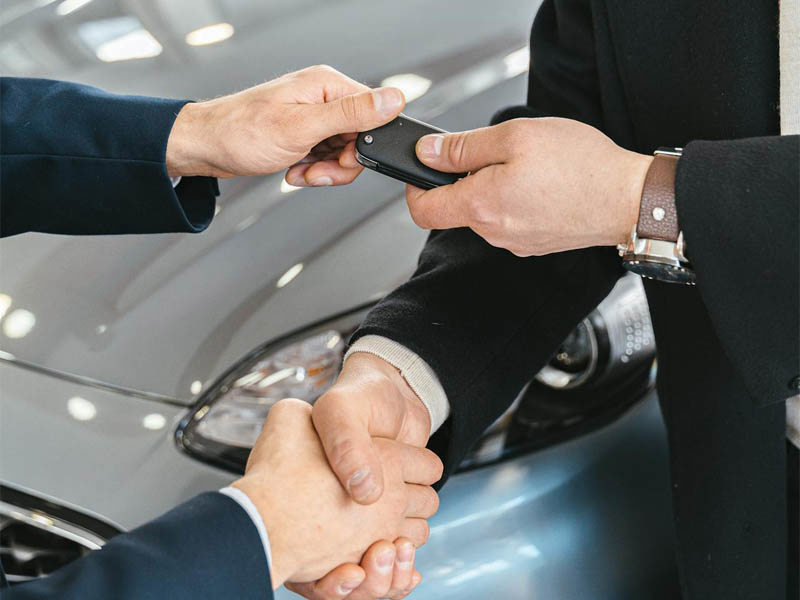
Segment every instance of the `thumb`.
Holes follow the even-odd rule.
[[[493,164],[501,162],[505,155],[501,129],[494,127],[488,127],[464,132],[426,135],[418,140],[416,147],[416,153],[420,161],[430,167],[443,172],[457,173],[472,172]]]
[[[401,112],[405,105],[405,99],[403,94],[398,88],[380,88],[350,95],[316,106],[319,112],[316,117],[318,125],[316,129],[317,137],[321,140],[340,134],[366,131],[383,125],[394,119]]]
[[[332,470],[348,493],[357,502],[363,504],[372,504],[380,498],[383,492],[383,474],[381,460],[370,433],[368,419],[353,400],[340,401],[336,393],[329,392],[317,401],[312,412],[313,423],[322,444]]]

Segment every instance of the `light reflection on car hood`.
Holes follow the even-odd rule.
[[[198,235],[181,234],[102,237],[71,237],[29,233],[0,241],[0,291],[10,302],[0,328],[0,356],[134,390],[187,402],[249,350],[285,333],[381,296],[410,273],[425,235],[412,224],[401,201],[402,185],[369,173],[349,188],[293,191],[281,189],[281,175],[223,182],[218,214],[208,231]],[[0,61],[4,73],[77,80],[120,92],[194,98],[213,97],[309,64],[326,62],[365,82],[376,83],[391,74],[414,72],[435,80],[428,96],[408,107],[411,115],[437,114],[436,102],[458,107],[461,98],[489,84],[476,64],[488,55],[499,56],[522,41],[529,25],[516,17],[533,12],[530,3],[516,0],[503,11],[478,0],[440,2],[406,1],[400,9],[386,3],[298,1],[240,3],[172,0],[159,4],[163,14],[144,12],[135,16],[163,47],[155,58],[104,64],[94,56],[78,34],[82,25],[125,15],[114,0],[96,0],[66,16],[58,16],[56,3],[24,12],[25,3],[9,2],[0,14]],[[185,34],[214,18],[234,25],[233,37],[213,46],[191,47],[184,42]],[[467,127],[484,124],[491,114],[482,108],[480,115],[461,110]],[[452,75],[464,72],[472,79],[451,90],[447,87]],[[280,287],[276,284],[291,269],[295,279]]]

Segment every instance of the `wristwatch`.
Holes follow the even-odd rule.
[[[654,154],[654,158],[647,172],[643,188],[638,221],[634,226],[627,244],[620,244],[618,248],[624,267],[628,270],[647,278],[668,282],[695,285],[695,274],[686,255],[686,247],[683,234],[679,227],[675,199],[675,178],[678,160],[682,154],[682,148],[659,148]]]

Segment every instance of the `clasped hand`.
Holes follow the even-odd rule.
[[[369,546],[379,540],[397,540],[398,549],[411,549],[411,556],[395,558],[393,544],[386,543],[371,551],[378,571],[383,571],[383,581],[371,581],[370,586],[383,585],[385,589],[363,590],[365,598],[383,596],[402,597],[420,575],[412,572],[413,548],[424,544],[428,536],[427,520],[438,509],[438,496],[430,486],[441,478],[442,470],[441,461],[430,450],[379,437],[372,441],[383,466],[383,492],[380,499],[369,505],[357,504],[348,495],[331,470],[311,419],[312,406],[302,401],[289,399],[277,403],[271,408],[262,432],[252,450],[244,476],[232,485],[243,491],[255,504],[266,525],[273,559],[272,581],[274,588],[285,582],[301,583],[315,581],[342,563],[359,562]],[[366,575],[353,563],[346,570],[326,579],[336,584],[330,596],[312,588],[325,588],[325,582],[297,588],[310,596],[342,598],[360,586]]]

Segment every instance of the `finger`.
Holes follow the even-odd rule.
[[[370,412],[353,398],[350,402],[339,402],[336,395],[326,394],[318,400],[312,412],[312,419],[331,467],[344,487],[355,501],[364,504],[372,504],[383,494],[383,474],[379,454],[370,434]]]
[[[310,600],[326,600],[346,598],[356,589],[360,586],[366,577],[366,573],[360,566],[352,564],[344,564],[336,568],[316,582],[300,583],[286,583],[286,587],[292,591]]]
[[[311,119],[316,137],[321,140],[338,134],[370,130],[391,121],[400,113],[406,103],[401,91],[395,88],[380,88],[373,90],[349,95],[323,104],[309,105],[309,109],[317,114]]]
[[[439,507],[439,496],[431,487],[423,485],[407,484],[406,488],[407,492],[408,502],[404,517],[409,517],[427,519],[433,516],[437,511]]]
[[[290,167],[285,176],[286,182],[295,187],[319,187],[351,184],[364,169],[360,165],[353,169],[341,167],[337,160],[322,160],[298,164]]]
[[[405,597],[411,585],[414,570],[415,548],[411,540],[403,538],[395,539],[396,557],[392,582],[387,596],[393,599]]]
[[[315,186],[336,185],[345,185],[353,182],[363,170],[363,167],[359,165],[355,168],[345,168],[341,166],[337,160],[326,160],[311,164],[304,174],[305,185]]]
[[[375,543],[367,550],[362,558],[361,565],[367,575],[359,587],[351,595],[348,600],[372,600],[376,598],[385,598],[392,584],[392,580],[396,555],[396,550],[394,544],[386,540],[382,540]]]
[[[381,440],[380,445],[381,450],[397,463],[402,465],[404,482],[429,486],[434,484],[441,479],[443,471],[443,464],[440,458],[431,450],[390,440]]]
[[[305,172],[315,163],[310,161],[308,162],[302,162],[292,166],[286,171],[285,178],[286,182],[291,185],[297,187],[306,187],[308,184],[305,179]]]
[[[269,431],[275,430],[284,432],[288,435],[303,435],[308,431],[310,424],[310,415],[312,408],[310,404],[304,401],[293,398],[286,398],[275,403],[270,409],[265,421],[263,429],[267,432],[265,436],[269,435]]]
[[[356,168],[361,166],[356,158],[355,141],[350,141],[341,151],[339,157],[339,164],[345,168]]]
[[[425,519],[417,518],[406,518],[400,528],[400,536],[408,539],[418,548],[424,545],[428,540],[430,533],[430,529],[428,523]]]
[[[509,139],[513,129],[506,124],[456,133],[426,135],[419,139],[416,145],[416,153],[421,162],[438,170],[452,173],[471,172],[493,164],[502,163],[509,156],[511,143]]]
[[[422,229],[445,229],[472,226],[476,219],[477,210],[492,191],[492,170],[497,167],[487,167],[450,185],[435,188],[427,191],[411,186],[406,186],[406,199],[412,219]]]

